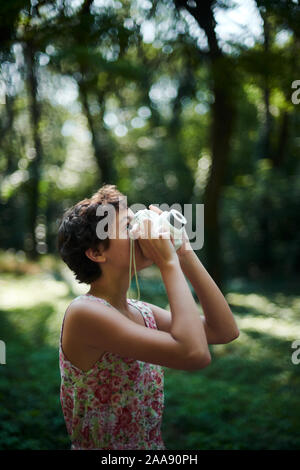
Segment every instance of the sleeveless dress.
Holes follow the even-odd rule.
[[[161,434],[161,424],[164,405],[164,370],[162,366],[144,362],[110,352],[105,352],[92,368],[85,372],[73,365],[64,354],[61,341],[65,316],[64,317],[60,333],[59,350],[59,365],[61,378],[60,393],[60,400],[67,431],[71,441],[71,450],[91,449],[98,450],[166,450]],[[155,319],[152,311],[144,302],[133,299],[127,299],[128,303],[138,308],[143,317],[146,327],[157,329]],[[90,294],[84,294],[75,298],[71,303],[82,297],[88,298],[93,301],[99,301],[111,306],[105,299],[95,297]]]

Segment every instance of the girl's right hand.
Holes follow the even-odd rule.
[[[167,265],[177,261],[177,257],[175,248],[171,241],[170,236],[168,232],[159,232],[161,233],[154,232],[153,226],[153,222],[150,218],[145,220],[143,220],[141,228],[134,230],[134,237],[138,242],[142,252],[145,257],[152,260],[160,269],[164,268]]]

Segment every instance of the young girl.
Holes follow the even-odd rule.
[[[137,238],[134,242],[137,271],[154,263],[159,267],[167,292],[171,312],[149,303],[127,298],[129,275],[130,239],[128,235],[129,223],[134,214],[124,203],[124,195],[118,191],[115,185],[105,185],[90,198],[79,202],[65,213],[59,228],[58,246],[61,257],[75,274],[77,281],[91,285],[88,292],[75,298],[67,308],[62,324],[59,348],[59,361],[61,377],[60,399],[67,430],[71,440],[71,449],[127,450],[150,449],[166,449],[161,434],[161,425],[164,403],[164,373],[163,366],[181,370],[197,370],[207,366],[211,361],[205,326],[181,268],[173,243],[167,238],[150,238],[151,223],[147,221],[143,224],[148,238]],[[115,227],[121,227],[115,239],[109,226],[107,239],[100,241],[95,230],[100,218],[96,214],[98,205],[112,204],[116,210]]]

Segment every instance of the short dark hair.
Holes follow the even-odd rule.
[[[60,255],[63,260],[74,273],[77,280],[81,283],[85,283],[89,284],[97,279],[101,276],[102,271],[98,263],[94,262],[86,256],[85,251],[89,248],[97,248],[101,242],[106,250],[109,246],[109,238],[102,240],[98,238],[96,231],[96,227],[99,221],[105,215],[97,216],[96,212],[99,205],[112,204],[118,212],[120,208],[120,203],[123,207],[125,196],[117,189],[116,185],[108,184],[104,184],[91,198],[87,198],[79,202],[65,212],[62,217],[58,231],[57,247]]]

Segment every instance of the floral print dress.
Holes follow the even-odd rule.
[[[161,424],[164,405],[164,370],[162,366],[144,362],[110,352],[105,352],[92,368],[85,372],[78,368],[69,361],[62,350],[62,335],[64,322],[63,318],[60,336],[59,347],[59,363],[61,379],[60,394],[60,400],[68,434],[71,440],[71,450],[89,449],[106,450],[113,450],[166,449],[161,434]],[[138,308],[143,316],[146,327],[157,329],[156,323],[152,310],[144,302],[133,299],[127,299],[128,303]],[[82,297],[88,298],[93,301],[99,301],[111,306],[106,300],[87,294],[75,298],[71,303]]]

